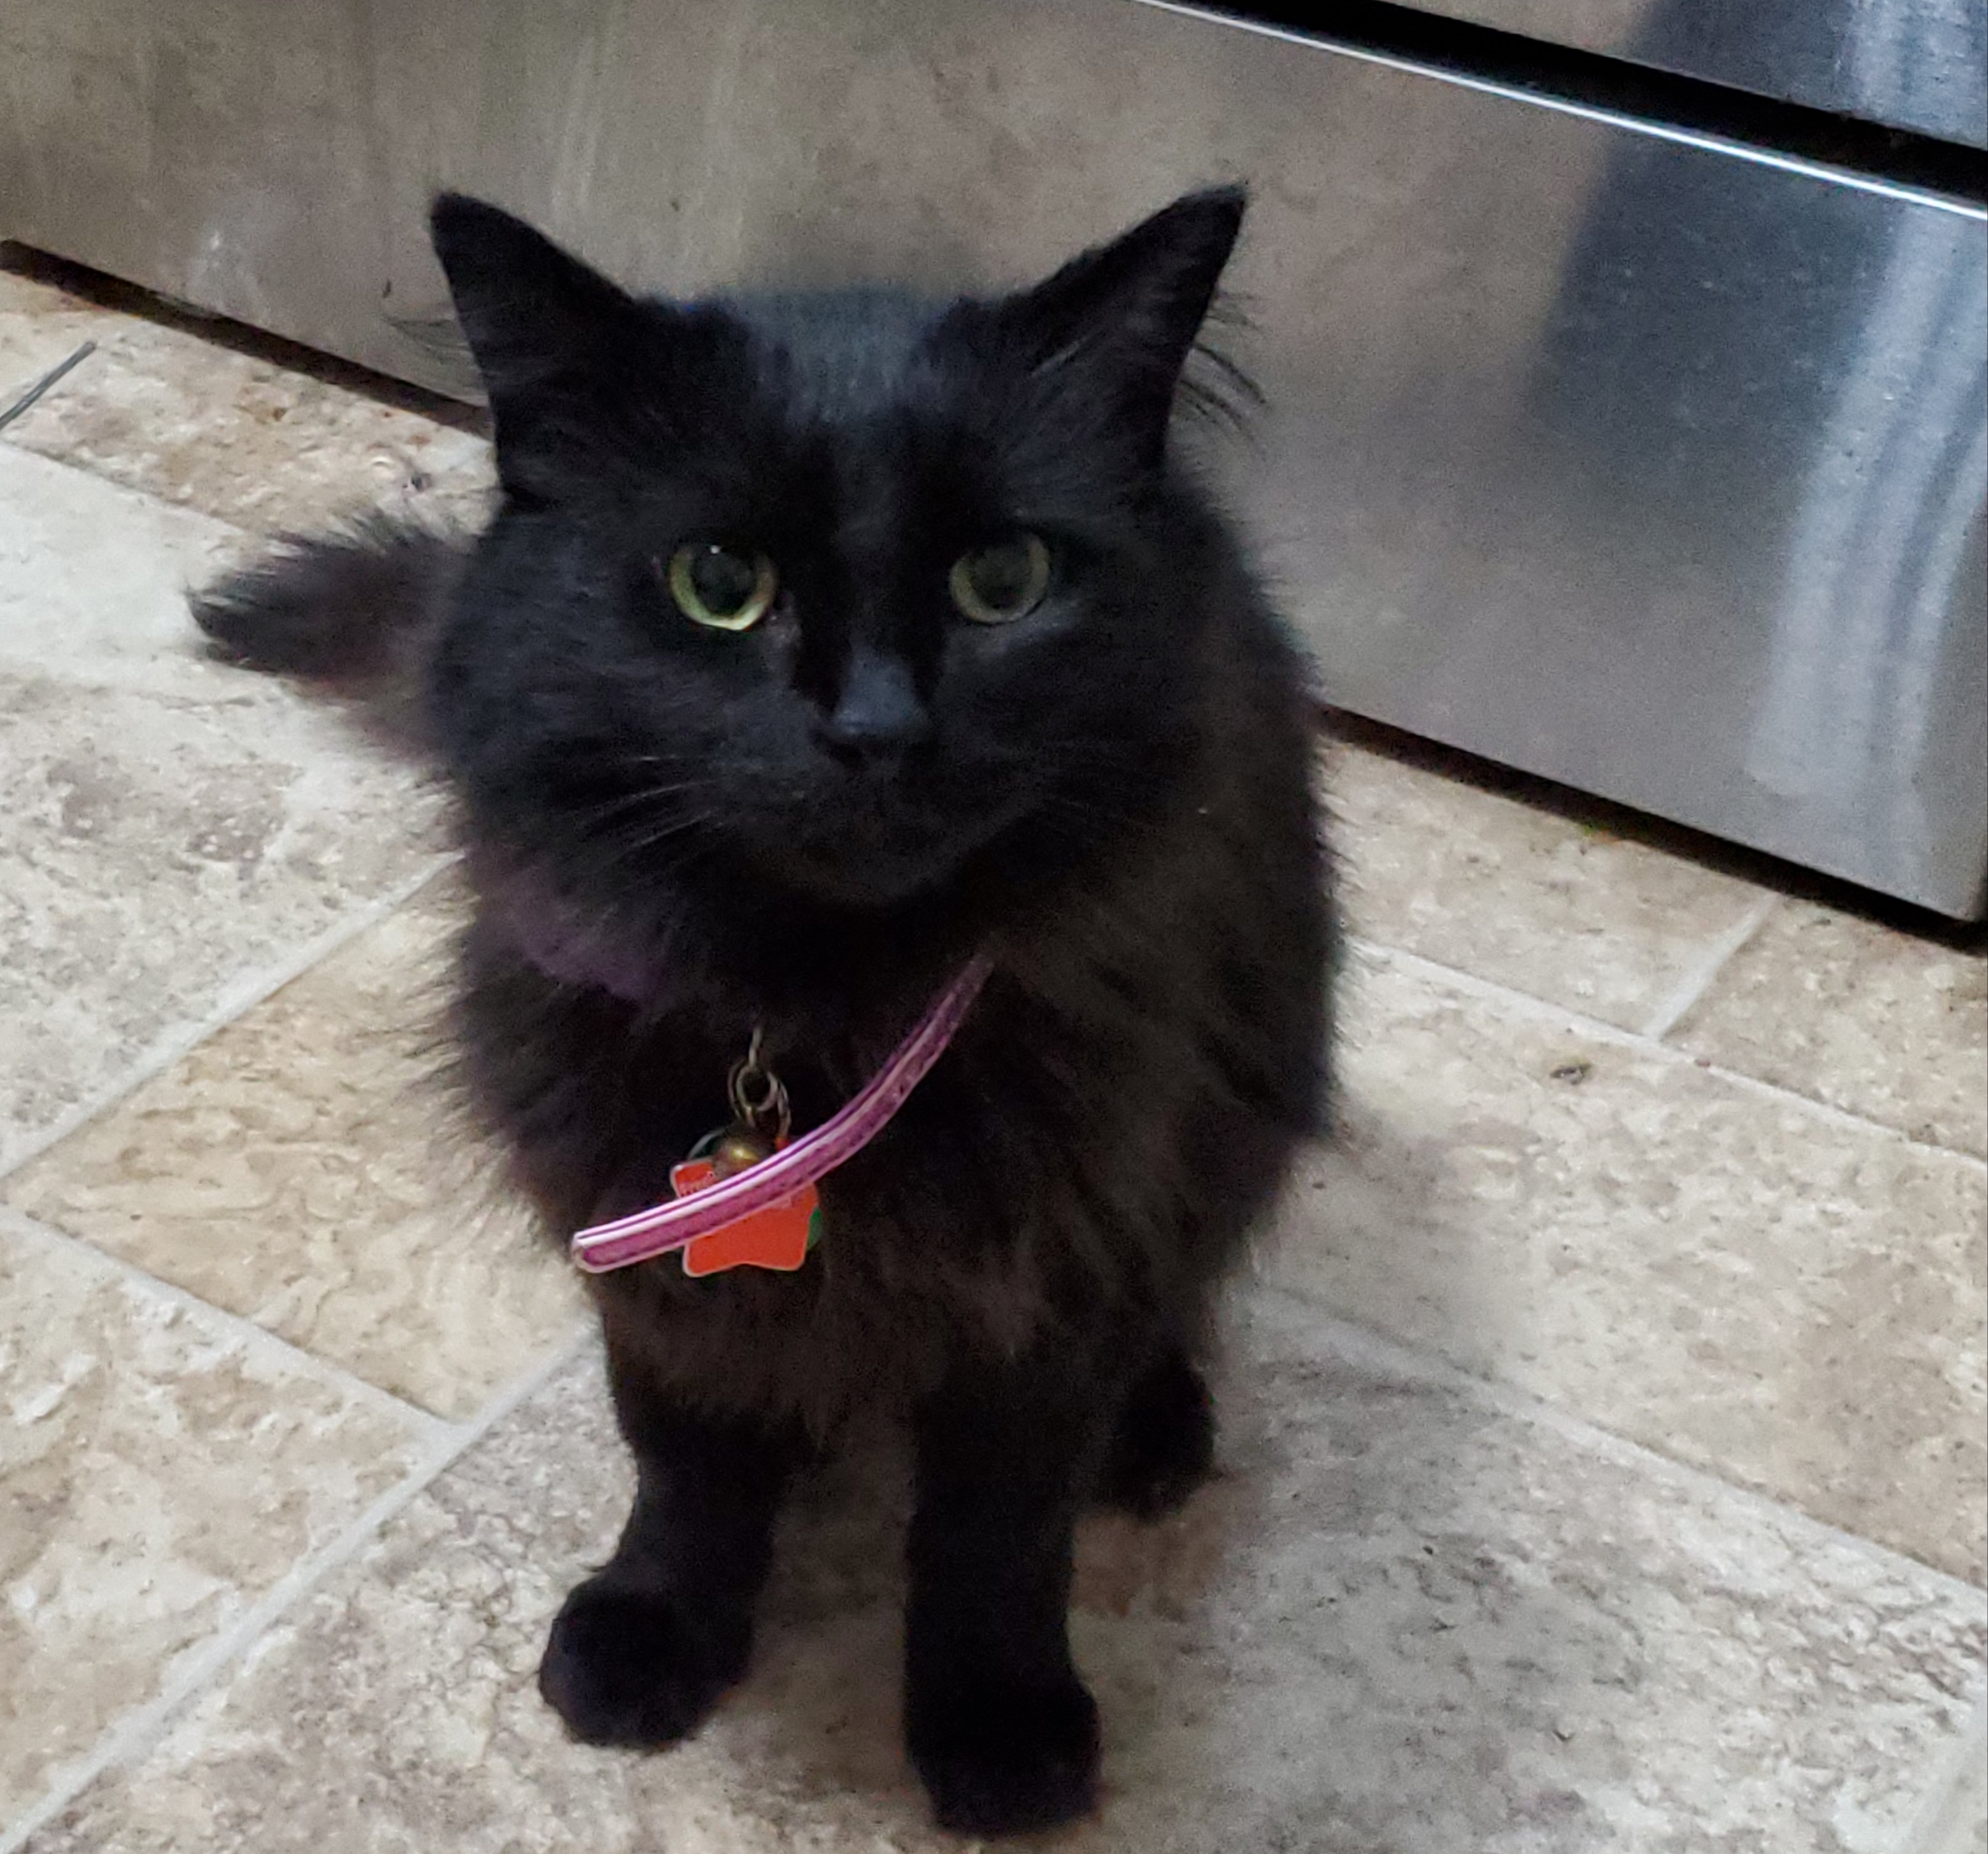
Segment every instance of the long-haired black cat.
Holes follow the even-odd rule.
[[[791,1272],[745,1266],[694,1278],[674,1255],[594,1278],[615,1403],[640,1488],[613,1561],[573,1590],[550,1633],[540,1686],[575,1734],[596,1744],[662,1747],[692,1731],[745,1669],[776,1512],[792,1471],[859,1406],[901,1412],[915,1447],[904,1707],[908,1750],[945,1825],[989,1835],[1053,1825],[1094,1805],[1099,1727],[1066,1639],[1073,1524],[1088,1500],[1163,1511],[1209,1467],[1213,1416],[1198,1365],[1218,1284],[1324,1110],[1331,930],[1301,667],[1226,525],[1169,446],[1169,414],[1244,210],[1239,190],[1193,194],[1019,294],[934,302],[872,292],[679,302],[634,299],[501,211],[454,195],[434,207],[434,239],[494,411],[502,505],[473,545],[374,523],[287,549],[197,599],[196,617],[224,653],[341,691],[454,791],[475,898],[452,1018],[461,1082],[557,1236],[670,1198],[670,1168],[729,1117],[727,1078],[756,1036],[804,1133],[860,1089],[953,978],[982,955],[992,971],[946,1053],[869,1146],[820,1181],[820,1241]]]

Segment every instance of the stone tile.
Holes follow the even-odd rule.
[[[1072,1854],[1891,1854],[1915,1804],[1909,1778],[1964,1718],[1985,1625],[1981,1594],[1590,1434],[1530,1418],[1469,1386],[1416,1371],[1273,1291],[1256,1291],[1237,1324],[1222,1479],[1157,1531],[1100,1526],[1087,1535],[1075,1640],[1106,1710],[1108,1802],[1102,1820],[1055,1839]],[[136,1768],[102,1782],[30,1845],[32,1854],[522,1854],[940,1853],[896,1744],[896,1511],[901,1481],[870,1463],[831,1475],[789,1530],[752,1678],[691,1744],[652,1758],[569,1745],[532,1687],[542,1633],[565,1587],[608,1548],[627,1479],[590,1365],[556,1383],[403,1511],[376,1548],[269,1636],[231,1687],[208,1697]]]
[[[1890,1126],[1915,1138],[1988,1157],[1988,959],[1980,950],[1960,951],[1810,903],[1788,901],[1723,970],[1672,1038],[1692,1053]]]
[[[6,431],[4,441],[260,532],[316,529],[336,517],[382,502],[448,520],[480,520],[492,476],[488,444],[481,437],[354,389],[201,338],[186,328],[90,303],[36,279],[0,271],[0,400],[25,386],[88,339],[99,350]]]
[[[1988,1396],[1984,1396],[1984,1322],[1988,1321],[1988,1184],[1975,1161],[1924,1148],[1704,1070],[1677,1055],[1572,1032],[1550,1010],[1448,983],[1408,959],[1376,953],[1357,964],[1349,989],[1344,1147],[1310,1160],[1263,1258],[1266,1271],[1330,1309],[1477,1372],[1506,1379],[1598,1424],[1797,1504],[1817,1516],[1978,1581],[1988,1519]]]
[[[186,610],[184,593],[250,552],[250,539],[228,525],[116,488],[89,474],[0,444],[0,503],[7,516],[0,530],[0,662],[13,671],[164,697],[194,698],[242,693],[243,680],[209,664]]]
[[[304,1556],[326,1545],[418,1464],[427,1426],[385,1399],[312,1373],[280,1347],[118,1269],[101,1258],[8,1219],[0,1219],[0,1833],[122,1715],[156,1696],[182,1658],[236,1620]]]
[[[502,1162],[458,1123],[435,1082],[434,1016],[454,910],[441,898],[404,907],[198,1046],[110,1112],[60,1142],[0,1187],[0,1197],[441,1416],[467,1419],[498,1389],[577,1330],[586,1303],[570,1269],[495,1185]]]
[[[1729,944],[1765,900],[1759,889],[1679,857],[1349,745],[1327,752],[1327,790],[1345,865],[1349,923],[1356,933],[1631,1030],[1642,1030]]]
[[[1901,1847],[1898,1854],[1988,1854],[1988,1699],[1977,1704],[1968,1729],[1949,1750],[1939,1779],[1912,1834]]]
[[[434,799],[350,738],[338,719],[276,684],[205,660],[184,611],[183,590],[242,544],[236,531],[0,444],[0,711],[8,719],[0,734],[0,1164],[248,981],[421,875],[438,850]]]

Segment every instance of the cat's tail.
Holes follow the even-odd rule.
[[[449,596],[467,556],[464,542],[408,522],[374,513],[325,536],[284,536],[269,554],[191,596],[191,613],[218,656],[246,667],[284,674],[352,702],[370,730],[396,748],[419,753],[426,741],[422,692],[427,664]]]

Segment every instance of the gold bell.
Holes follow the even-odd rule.
[[[726,1131],[710,1154],[714,1180],[722,1180],[747,1170],[770,1157],[776,1150],[773,1140],[749,1127],[735,1125]]]

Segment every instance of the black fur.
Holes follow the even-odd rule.
[[[854,1408],[885,1402],[908,1419],[918,1451],[906,1664],[906,1734],[943,1822],[992,1835],[1066,1820],[1094,1799],[1098,1726],[1065,1640],[1072,1525],[1090,1496],[1154,1512],[1180,1500],[1211,1461],[1213,1417],[1196,1368],[1215,1288],[1324,1109],[1332,930],[1310,783],[1310,712],[1298,663],[1222,520],[1171,451],[1169,414],[1243,208],[1232,190],[1192,196],[1017,295],[931,304],[885,292],[678,303],[633,299],[495,208],[451,196],[435,207],[435,241],[493,404],[503,504],[467,552],[377,529],[290,551],[197,601],[199,620],[235,657],[357,692],[455,792],[477,899],[453,1018],[461,1082],[557,1235],[666,1196],[668,1167],[725,1115],[724,1077],[756,1025],[806,1127],[853,1092],[975,949],[996,970],[952,1048],[876,1143],[821,1186],[827,1237],[800,1273],[688,1278],[671,1258],[597,1283],[616,1401],[642,1488],[614,1562],[573,1593],[552,1636],[542,1686],[576,1734],[600,1743],[664,1744],[691,1730],[745,1667],[773,1518],[793,1467]],[[658,563],[698,535],[771,556],[783,589],[771,616],[742,635],[698,629],[672,605]],[[1048,539],[1055,575],[1041,609],[1010,627],[969,624],[946,591],[954,559],[1019,527]]]
[[[425,667],[464,561],[462,548],[447,537],[373,512],[358,518],[341,533],[323,536],[286,535],[271,556],[230,576],[198,596],[194,613],[216,654],[248,668],[289,673],[356,699],[360,718],[394,745],[419,748],[427,737],[422,686]]]

